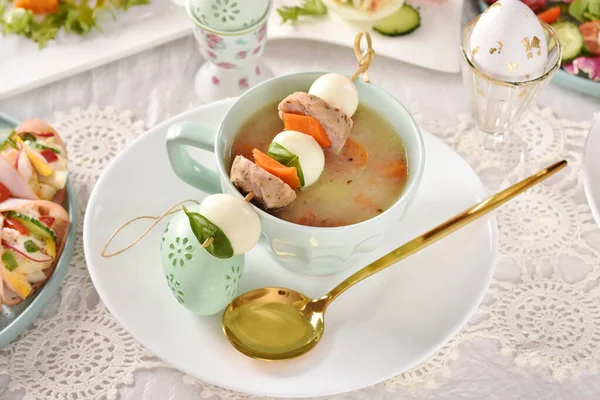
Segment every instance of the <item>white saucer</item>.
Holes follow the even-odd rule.
[[[232,348],[222,333],[220,323],[221,315],[210,317],[196,317],[178,304],[166,285],[159,259],[159,244],[165,221],[134,248],[115,258],[100,257],[102,246],[115,229],[127,220],[142,215],[158,215],[178,201],[193,198],[200,200],[205,195],[181,182],[170,169],[164,144],[167,127],[176,120],[190,119],[215,126],[234,100],[225,100],[187,112],[158,126],[135,141],[108,166],[92,192],[85,218],[84,243],[86,258],[91,277],[104,304],[129,332],[153,353],[173,366],[199,379],[236,391],[269,396],[302,397],[332,394],[356,390],[396,376],[429,357],[459,331],[479,305],[492,277],[497,249],[497,229],[494,216],[479,220],[437,243],[351,289],[332,304],[327,315],[325,336],[315,350],[301,359],[277,363],[267,363],[247,358]],[[365,257],[365,264],[377,258],[480,200],[485,193],[481,182],[464,160],[440,140],[425,132],[427,162],[420,189],[408,217],[388,237],[382,247]],[[265,286],[282,286],[297,289],[309,296],[322,295],[354,271],[323,277],[299,276],[275,264],[265,248],[255,248],[246,256],[246,267],[241,286],[242,291]],[[119,247],[129,243],[149,225],[141,222],[122,234],[112,246]],[[209,153],[199,153],[198,157],[208,160],[213,158]]]
[[[600,157],[598,156],[600,153],[600,112],[596,114],[595,123],[589,133],[585,144],[582,169],[584,178],[584,186],[590,207],[598,225],[600,225]]]

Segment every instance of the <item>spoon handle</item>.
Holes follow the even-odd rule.
[[[418,237],[408,242],[361,269],[342,282],[321,299],[325,307],[343,292],[357,283],[397,262],[422,249],[484,215],[556,173],[567,165],[567,161],[563,160],[546,168],[510,187],[469,208]]]

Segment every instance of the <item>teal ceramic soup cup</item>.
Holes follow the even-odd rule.
[[[372,219],[348,226],[331,228],[302,226],[275,217],[255,206],[262,223],[263,236],[261,242],[269,247],[277,261],[286,268],[298,273],[312,275],[321,275],[339,272],[355,265],[361,254],[367,253],[378,247],[388,232],[402,220],[413,200],[422,176],[425,162],[424,143],[418,127],[411,115],[398,100],[378,86],[358,79],[356,83],[361,103],[377,111],[393,126],[405,145],[407,152],[409,167],[408,181],[401,196],[390,208]],[[273,78],[251,89],[238,99],[225,115],[217,129],[189,121],[172,124],[167,135],[166,144],[171,165],[176,174],[185,182],[207,193],[221,192],[243,197],[229,179],[229,172],[232,161],[230,155],[234,138],[245,122],[267,104],[279,101],[295,91],[307,91],[311,85],[324,72],[307,72]],[[186,146],[192,146],[215,153],[217,169],[213,169],[199,163],[189,155]]]

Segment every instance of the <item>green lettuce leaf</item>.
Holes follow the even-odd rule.
[[[299,17],[303,15],[308,16],[322,16],[327,14],[327,8],[324,3],[320,0],[305,0],[301,6],[283,6],[278,8],[277,11],[282,19],[282,24],[288,21],[297,21]]]

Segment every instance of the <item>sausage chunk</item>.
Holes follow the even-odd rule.
[[[243,193],[246,194],[253,191],[255,195],[253,200],[261,207],[265,209],[275,209],[284,207],[292,203],[296,198],[296,194],[293,189],[279,178],[261,168],[243,156],[239,155],[235,157],[231,168],[230,177],[231,182]]]
[[[288,113],[306,115],[317,119],[327,134],[332,144],[331,149],[336,155],[340,152],[351,132],[353,124],[352,119],[339,108],[335,108],[317,96],[302,92],[295,92],[281,101],[278,107],[280,113]]]

